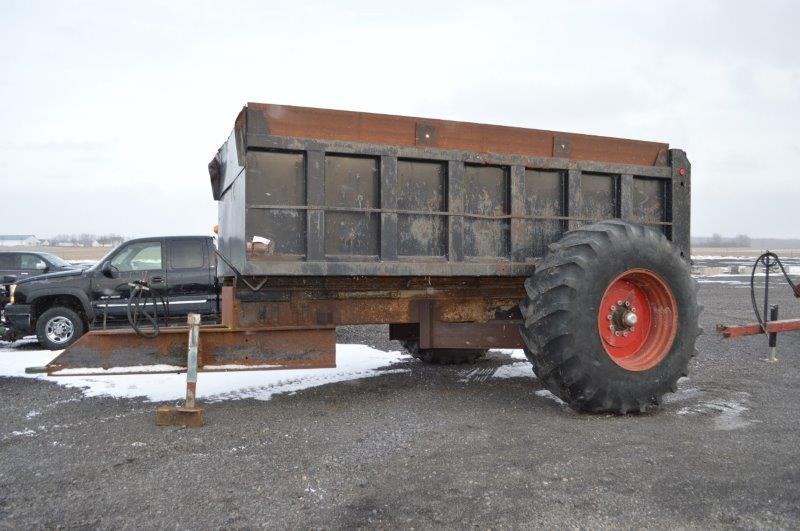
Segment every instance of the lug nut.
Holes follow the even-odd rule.
[[[623,301],[622,300],[618,300],[617,303],[618,306],[622,306],[623,305]]]
[[[613,316],[610,314],[608,315],[607,316],[607,320],[610,320],[608,321],[612,320]]]
[[[626,301],[625,304],[626,307],[630,308],[631,306],[630,302],[628,301]]]
[[[611,311],[612,311],[616,310],[616,306],[615,305],[611,305],[610,307]]]
[[[615,331],[614,334],[614,335],[618,337],[622,334],[618,331]]]
[[[628,332],[626,331],[622,333],[623,337],[627,337],[628,336]]]

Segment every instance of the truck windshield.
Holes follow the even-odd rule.
[[[111,255],[117,251],[120,247],[116,247],[111,250],[107,253],[88,269],[90,271],[98,270],[102,265],[102,264],[110,259]]]
[[[70,267],[71,265],[70,263],[55,255],[48,253],[40,253],[42,257],[43,257],[50,263],[58,267]]]

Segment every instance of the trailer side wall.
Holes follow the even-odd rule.
[[[682,247],[688,259],[689,165],[683,152],[672,149],[653,166],[549,156],[520,155],[311,138],[276,136],[266,130],[261,111],[247,107],[233,134],[219,152],[215,195],[220,201],[220,248],[242,272],[249,275],[527,276],[550,242],[557,241],[564,232],[603,219],[620,218],[655,226]]]

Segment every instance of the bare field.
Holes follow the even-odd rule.
[[[762,254],[767,249],[734,248],[736,247],[704,247],[692,246],[692,256],[713,256],[736,257],[746,256],[749,257],[756,257]],[[768,249],[781,257],[800,257],[800,249]]]
[[[0,247],[0,251],[30,251],[45,252],[53,254],[67,260],[97,260],[102,257],[112,249],[111,247],[82,247],[72,246],[68,247],[54,246],[9,246],[7,247]]]

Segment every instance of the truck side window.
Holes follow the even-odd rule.
[[[204,263],[204,241],[200,240],[175,240],[170,243],[170,267],[173,269],[198,269],[203,267]]]
[[[155,270],[162,270],[162,255],[160,242],[137,242],[129,245],[112,259],[111,264],[121,272]]]
[[[37,256],[28,254],[22,254],[21,257],[21,265],[20,269],[27,270],[44,269],[46,266],[45,262]]]
[[[19,255],[14,253],[0,253],[0,269],[7,270],[15,270],[19,269]]]

